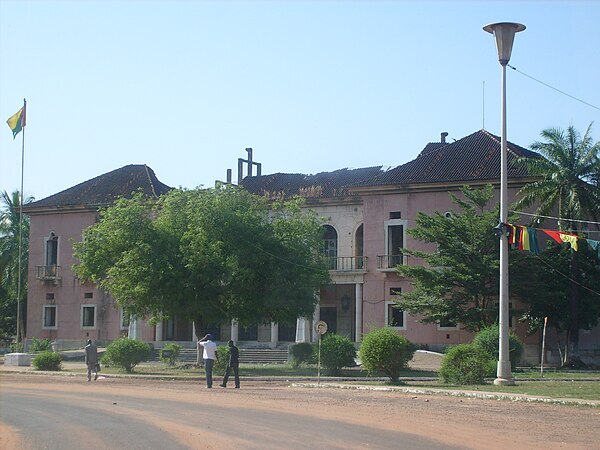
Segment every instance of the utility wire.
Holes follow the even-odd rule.
[[[572,219],[563,218],[550,216],[546,216],[537,214],[530,213],[519,211],[511,210],[511,212],[517,214],[543,218],[548,219],[554,219],[554,220],[566,222],[567,221],[574,222],[591,224],[600,225],[600,222],[582,220]]]
[[[515,67],[509,64],[507,64],[507,66],[525,76],[537,82],[558,92],[573,99],[593,108],[600,110],[600,107],[598,107],[571,95],[552,86],[533,77],[519,70]]]

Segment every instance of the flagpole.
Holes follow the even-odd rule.
[[[21,274],[22,272],[21,268],[22,262],[22,244],[23,222],[23,201],[24,197],[23,193],[24,185],[24,153],[25,139],[26,117],[26,99],[24,99],[22,126],[22,147],[21,170],[20,202],[19,209],[19,240],[18,263],[18,274],[17,297],[17,327],[16,331],[17,337],[17,351],[21,351],[21,336],[22,332],[21,321],[21,288],[22,278]]]

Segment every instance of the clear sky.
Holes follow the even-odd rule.
[[[224,179],[228,168],[237,174],[237,157],[246,157],[245,147],[253,147],[255,161],[262,162],[263,174],[279,172],[312,174],[346,167],[395,166],[414,159],[428,142],[439,141],[441,132],[446,131],[450,142],[484,128],[499,136],[501,71],[493,37],[481,29],[490,22],[509,21],[524,23],[528,29],[516,36],[510,64],[527,74],[600,108],[600,1],[469,2],[355,1],[114,1],[0,1],[0,119],[4,122],[28,100],[27,128],[25,134],[25,194],[40,199],[127,164],[148,164],[163,182],[174,187],[213,186],[215,179]],[[594,139],[600,141],[600,112],[508,69],[508,140],[525,147],[538,140],[541,129],[573,125],[582,132],[595,120]],[[21,157],[21,133],[14,141],[9,127],[3,122],[0,131],[0,190],[12,191],[20,187]]]

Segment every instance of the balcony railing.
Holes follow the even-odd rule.
[[[397,254],[393,255],[377,255],[377,270],[391,270],[395,269],[395,267],[399,265],[403,265],[404,255],[402,254]]]
[[[328,269],[334,271],[366,271],[367,267],[367,257],[361,256],[356,257],[328,257]]]
[[[60,280],[60,266],[56,265],[50,265],[48,266],[36,266],[36,279],[41,280]]]

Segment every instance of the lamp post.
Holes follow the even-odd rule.
[[[512,375],[509,354],[509,329],[508,324],[509,318],[508,271],[508,241],[504,227],[508,220],[507,215],[507,149],[506,126],[506,66],[510,59],[515,34],[526,29],[524,25],[517,23],[503,22],[486,25],[483,30],[494,35],[496,42],[499,60],[502,70],[501,111],[501,169],[500,192],[500,215],[499,220],[500,232],[500,267],[499,310],[499,357],[497,365],[497,377],[494,381],[494,385],[510,385],[515,384]]]

